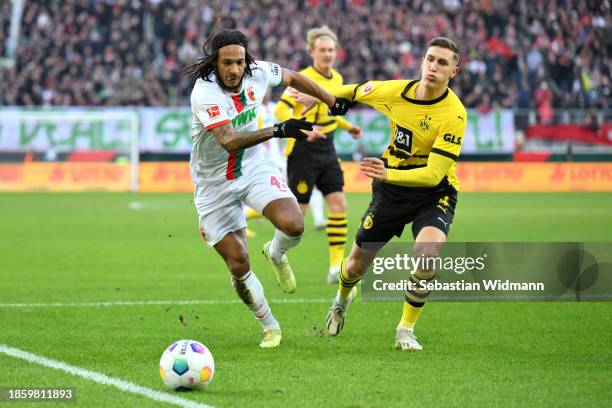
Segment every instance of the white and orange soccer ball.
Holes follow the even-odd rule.
[[[205,389],[214,377],[215,367],[213,356],[206,346],[199,342],[192,340],[179,340],[170,345],[164,352],[160,360],[160,376],[165,385],[175,390],[180,391],[195,389]]]

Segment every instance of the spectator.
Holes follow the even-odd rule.
[[[535,93],[535,102],[538,112],[539,118],[539,122],[544,125],[552,123],[553,116],[552,101],[552,93],[546,81],[542,81],[539,87]]]
[[[594,2],[583,0],[553,0],[544,3],[525,0],[504,0],[492,1],[352,0],[304,0],[293,2],[270,0],[230,0],[213,3],[195,0],[26,0],[15,68],[0,68],[0,105],[99,105],[170,106],[187,105],[191,86],[180,74],[182,68],[201,53],[200,47],[216,16],[222,17],[224,25],[245,31],[252,39],[253,52],[260,59],[276,61],[295,70],[308,63],[303,33],[315,25],[328,24],[345,48],[338,50],[338,67],[347,82],[358,82],[366,78],[417,78],[423,47],[430,38],[442,34],[455,39],[462,49],[462,72],[451,85],[471,108],[515,107],[522,103],[518,98],[534,100],[546,93],[546,106],[600,109],[610,107],[610,78],[609,35],[612,25],[610,1]],[[11,15],[11,1],[2,1],[0,7],[0,54],[5,54]],[[542,76],[551,81],[548,91],[540,90]]]

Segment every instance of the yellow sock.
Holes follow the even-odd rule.
[[[328,221],[326,230],[328,239],[330,268],[339,268],[344,257],[344,253],[348,230],[347,223],[346,213],[336,213],[328,212]]]
[[[400,321],[399,326],[405,328],[414,328],[425,303],[431,291],[418,289],[421,281],[431,282],[435,277],[436,273],[434,270],[426,271],[418,270],[410,276],[410,281],[414,283],[415,289],[411,290],[406,290],[403,306],[402,316]]]
[[[338,295],[342,301],[348,299],[348,297],[353,287],[361,280],[361,275],[356,278],[352,278],[348,277],[346,270],[346,259],[341,264]]]
[[[246,207],[248,208],[245,211],[245,216],[247,220],[249,219],[262,217],[262,214],[255,210],[250,207]]]
[[[402,316],[400,321],[399,326],[403,328],[414,328],[415,325],[423,308],[423,304],[421,307],[416,307],[412,305],[405,301],[404,301],[403,305],[403,309]]]

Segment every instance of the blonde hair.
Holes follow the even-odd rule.
[[[327,25],[323,25],[323,26],[310,29],[307,33],[307,46],[309,51],[314,49],[315,42],[318,38],[326,36],[332,39],[337,46],[338,44],[337,35],[333,32],[331,30]]]

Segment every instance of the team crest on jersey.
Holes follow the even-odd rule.
[[[210,108],[206,109],[208,115],[210,119],[213,119],[219,116],[220,116],[220,107],[215,105],[216,106],[211,106]]]
[[[248,98],[251,102],[255,102],[256,100],[255,93],[252,85],[247,89],[246,94]]]
[[[374,217],[373,213],[369,213],[364,220],[362,225],[363,227],[363,229],[368,230],[372,228],[373,224],[373,217]]]
[[[308,184],[303,180],[302,180],[298,183],[297,188],[298,193],[302,194],[306,194],[308,191]]]
[[[426,114],[422,120],[421,120],[419,125],[422,132],[427,132],[425,131],[429,130],[430,125],[431,117],[427,115]]]

